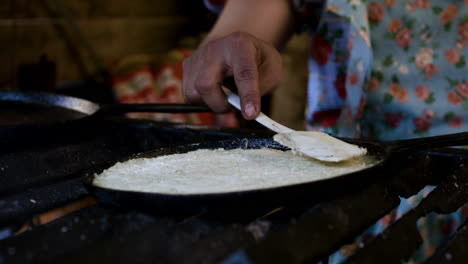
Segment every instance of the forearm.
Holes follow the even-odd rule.
[[[202,45],[212,40],[220,38],[239,31],[248,33],[260,39],[269,43],[278,49],[281,49],[293,33],[294,24],[293,11],[288,0],[233,0],[228,1],[216,23],[203,42]]]

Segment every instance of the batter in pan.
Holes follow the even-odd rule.
[[[311,158],[295,155],[291,152],[265,148],[261,149],[236,149],[230,150],[218,149],[214,150],[202,149],[181,154],[175,154],[151,158],[139,158],[116,164],[95,177],[93,184],[101,187],[113,189],[154,193],[175,194],[195,194],[216,193],[251,190],[295,184],[326,179],[357,171],[375,164],[375,160],[368,156],[361,157],[342,162],[321,162]]]

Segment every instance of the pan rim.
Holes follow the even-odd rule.
[[[0,101],[20,102],[40,104],[53,106],[60,107],[78,112],[87,115],[91,115],[98,111],[101,108],[98,104],[85,99],[65,95],[59,94],[42,92],[38,92],[8,91],[0,91]]]

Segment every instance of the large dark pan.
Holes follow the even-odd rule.
[[[23,120],[17,120],[17,124],[26,123],[31,123],[46,122],[44,123],[59,122],[83,118],[89,116],[96,116],[127,113],[130,112],[145,112],[178,113],[211,112],[209,107],[184,104],[117,104],[101,105],[87,100],[64,95],[36,92],[28,92],[0,91],[0,114],[3,120],[9,120],[8,116],[14,116]],[[10,120],[12,124],[16,120]],[[24,115],[20,114],[24,111]]]
[[[102,120],[108,118],[112,115],[133,112],[185,113],[206,112],[212,112],[205,106],[200,106],[184,104],[122,104],[102,105],[83,99],[67,96],[47,93],[31,92],[0,91],[0,152],[26,147],[39,142],[49,142],[67,138],[76,138],[81,137],[86,134],[91,134],[102,125]]]
[[[357,140],[346,140],[367,148],[368,154],[374,156],[378,161],[374,166],[338,177],[324,180],[271,188],[234,192],[207,194],[178,195],[157,193],[146,193],[127,191],[120,191],[97,187],[91,184],[95,175],[114,164],[107,164],[94,168],[85,174],[85,180],[88,186],[93,190],[100,201],[110,204],[130,208],[137,208],[151,213],[162,214],[196,213],[206,211],[230,215],[255,211],[257,213],[296,201],[306,199],[312,203],[316,201],[333,197],[347,192],[359,190],[366,185],[376,181],[383,174],[381,169],[386,167],[387,162],[391,157],[402,156],[396,154],[413,153],[420,150],[436,147],[462,145],[468,143],[468,132],[456,134],[391,142],[373,142]],[[189,145],[162,149],[129,157],[123,160],[145,157],[153,157],[186,152],[199,149],[215,149],[219,148],[230,149],[238,148],[249,149],[261,148],[265,147],[284,150],[288,149],[275,142],[270,138],[262,139],[251,139],[231,140]]]

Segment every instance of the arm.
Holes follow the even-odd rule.
[[[290,5],[289,0],[234,0],[228,1],[216,23],[208,35],[202,43],[202,45],[212,40],[224,37],[235,32],[245,32],[272,45],[280,50],[291,36],[293,32],[294,23],[293,12]]]
[[[213,28],[197,50],[192,55],[184,61],[183,74],[183,90],[186,100],[190,102],[204,102],[216,112],[222,112],[229,109],[225,96],[220,87],[226,77],[234,76],[241,102],[243,116],[247,119],[254,119],[260,111],[260,96],[270,90],[277,85],[281,77],[281,58],[277,49],[282,47],[292,34],[293,22],[293,12],[287,0],[232,0],[227,3]]]

